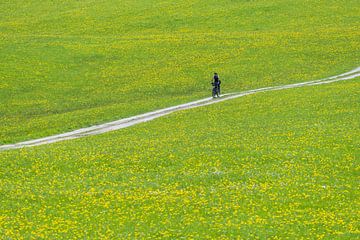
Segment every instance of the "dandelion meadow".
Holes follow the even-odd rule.
[[[222,0],[195,1],[185,0],[175,2],[150,0],[58,1],[13,0],[0,2],[0,144],[11,143],[45,136],[133,115],[209,96],[209,84],[213,71],[219,71],[226,91],[238,91],[281,84],[299,82],[321,78],[344,72],[357,66],[360,55],[359,42],[359,0],[341,1],[337,0],[317,1],[293,0],[240,1]]]
[[[360,80],[356,78],[335,83],[259,93],[199,108],[179,112],[128,128],[99,135],[17,150],[0,151],[0,239],[357,239],[360,235],[359,203],[360,109]],[[300,1],[271,0],[265,1],[197,0],[171,1],[136,0],[70,1],[0,1],[0,145],[46,136],[183,103],[209,96],[212,72],[219,71],[225,93],[323,78],[345,72],[359,66],[360,48],[359,16],[360,4],[356,0]]]
[[[33,238],[72,239],[83,238],[106,238],[110,239],[129,238],[245,238],[280,238],[284,239],[305,238],[320,239],[334,238],[351,239],[360,235],[359,216],[359,188],[358,183],[359,161],[359,80],[352,80],[347,82],[258,94],[206,107],[184,111],[134,127],[101,135],[43,146],[10,151],[0,152],[1,200],[0,235],[10,239]]]

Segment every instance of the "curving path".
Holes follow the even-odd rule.
[[[356,78],[360,76],[360,67],[350,71],[339,75],[318,80],[299,83],[262,88],[251,90],[235,93],[223,94],[221,98],[217,98],[213,99],[212,97],[199,100],[175,106],[154,111],[139,115],[102,124],[76,130],[43,138],[5,145],[0,146],[0,151],[5,150],[16,149],[25,147],[29,147],[52,143],[67,140],[79,138],[87,136],[99,134],[124,128],[137,124],[152,120],[171,113],[178,111],[212,104],[248,95],[260,92],[279,90],[324,84]]]

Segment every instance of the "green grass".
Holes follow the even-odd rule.
[[[360,236],[359,213],[359,139],[360,82],[355,79],[346,82],[255,94],[205,107],[180,112],[129,128],[101,135],[25,149],[0,152],[0,239],[51,239],[194,238],[293,239],[308,238],[352,239]],[[360,50],[360,35],[358,29],[360,5],[358,1],[324,1],[286,0],[252,1],[213,0],[205,1],[187,0],[175,2],[146,0],[62,1],[0,1],[0,144],[36,138],[125,117],[209,96],[212,72],[218,71],[222,80],[224,93],[317,79],[345,72],[359,66]]]
[[[306,81],[344,72],[358,66],[359,60],[359,33],[358,28],[360,5],[358,1],[287,1],[283,0],[261,1],[192,1],[186,0],[174,3],[167,1],[136,0],[114,1],[86,1],[1,1],[0,6],[0,144],[8,143],[45,136],[178,104],[209,95],[211,74],[216,70],[222,79],[224,91],[230,92],[286,83]]]
[[[333,84],[261,93],[205,107],[180,112],[123,130],[90,137],[27,149],[0,152],[0,235],[6,238],[110,238],[170,238],[201,238],[286,239],[308,238],[313,239],[352,239],[359,236],[359,187],[358,183],[360,134],[359,108],[360,84],[357,79]]]

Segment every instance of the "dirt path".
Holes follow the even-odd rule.
[[[207,98],[171,107],[123,119],[115,121],[80,129],[65,133],[38,139],[0,146],[0,151],[35,146],[73,139],[99,134],[124,128],[137,124],[149,121],[174,112],[212,104],[260,92],[279,90],[324,84],[356,78],[360,76],[360,67],[359,67],[351,71],[335,76],[318,80],[292,84],[270,87],[261,88],[242,92],[225,94],[220,97],[222,98]]]

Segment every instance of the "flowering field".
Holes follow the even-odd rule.
[[[247,239],[301,239],[354,239],[360,237],[359,175],[360,137],[360,78],[333,84],[255,94],[205,107],[184,111],[116,132],[38,147],[0,152],[0,239],[121,239],[125,238],[212,239],[240,238]],[[212,0],[202,1],[114,0],[92,1],[12,0],[0,2],[0,144],[36,138],[125,117],[209,96],[210,81],[213,71],[220,72],[224,91],[231,92],[316,79],[342,73],[360,65],[359,0],[326,0],[308,1],[265,0],[253,1]]]
[[[360,81],[356,79],[345,82],[256,94],[206,107],[184,111],[146,123],[111,133],[44,146],[12,151],[0,152],[0,235],[5,239],[50,238],[54,239],[97,238],[105,239],[138,238],[231,239],[237,237],[245,239],[298,239],[302,238],[319,239],[354,239],[360,236],[359,213],[359,156],[360,134],[359,107]]]
[[[343,72],[357,66],[360,55],[358,23],[359,1],[353,0],[341,1],[337,0],[323,1],[286,0],[246,1],[215,0],[199,1],[192,0],[172,1],[143,0],[65,1],[10,0],[0,2],[0,144],[35,138],[125,117],[188,101],[209,95],[209,82],[213,71],[219,71],[225,91],[237,91],[272,85],[310,80]]]

